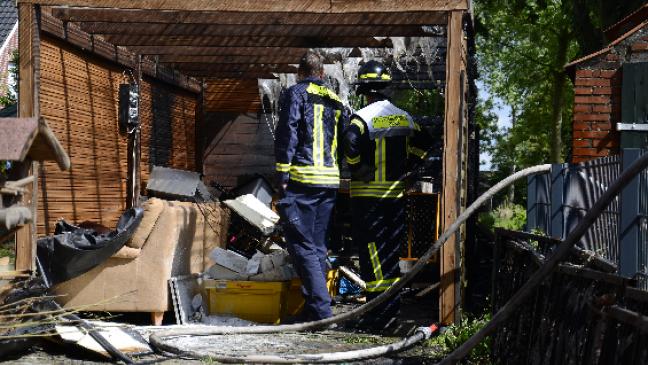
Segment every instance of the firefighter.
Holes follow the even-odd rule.
[[[344,153],[352,176],[350,187],[352,218],[352,238],[359,251],[361,278],[366,282],[367,300],[371,300],[386,290],[400,278],[399,262],[401,248],[406,239],[405,180],[408,157],[423,158],[426,152],[416,147],[418,126],[407,112],[394,106],[381,91],[391,83],[391,77],[384,65],[376,61],[369,61],[359,68],[356,94],[365,96],[368,105],[354,114],[344,134]],[[400,304],[400,296],[398,295],[353,324],[371,330],[382,330],[387,328],[398,315]]]
[[[330,304],[331,300],[325,283],[328,269],[326,240],[329,223],[339,184],[339,172],[337,160],[337,150],[338,126],[343,114],[343,106],[338,96],[326,86],[322,80],[323,72],[323,57],[315,52],[309,51],[301,59],[298,71],[299,82],[285,91],[281,96],[279,121],[276,130],[275,153],[277,178],[281,196],[277,207],[282,219],[287,246],[302,282],[302,292],[305,299],[305,305],[301,317],[292,321],[309,321],[322,319],[332,316]]]

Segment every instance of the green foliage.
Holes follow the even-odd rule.
[[[16,82],[11,85],[7,84],[1,86],[0,104],[3,108],[16,103],[17,102],[19,73],[19,52],[16,48],[12,53],[10,61],[16,66],[14,68],[8,71]]]
[[[394,97],[394,103],[411,114],[418,116],[434,116],[443,114],[444,106],[444,97],[436,90],[432,90],[426,89],[424,90],[410,89],[399,90]]]
[[[10,161],[6,161],[0,160],[0,181],[1,181],[7,178],[11,167],[11,163]]]
[[[477,53],[482,81],[493,96],[497,96],[512,109],[512,127],[495,135],[492,161],[493,167],[507,175],[524,167],[545,162],[550,159],[551,147],[560,148],[562,135],[552,136],[552,128],[562,128],[569,135],[572,87],[562,67],[577,54],[578,46],[571,28],[571,5],[569,0],[538,1],[532,0],[483,0],[475,2],[478,26]]]
[[[14,264],[15,262],[15,243],[13,239],[6,242],[0,244],[0,258],[3,257],[9,257],[10,259],[10,264]]]
[[[473,335],[481,329],[490,319],[490,315],[484,315],[483,317],[477,318],[464,318],[459,325],[452,325],[446,328],[445,332],[427,341],[425,345],[441,352],[446,355],[453,351],[469,339]],[[489,336],[470,352],[467,359],[472,362],[476,362],[480,364],[486,364],[491,363],[490,358],[491,341]]]
[[[479,100],[476,118],[482,130],[482,151],[490,152],[493,171],[492,181],[497,181],[525,167],[542,163],[563,161],[569,153],[571,130],[573,95],[573,88],[564,71],[564,66],[567,62],[603,48],[609,40],[605,40],[602,31],[645,3],[641,0],[475,0],[475,20],[477,55],[481,83],[491,97],[495,97],[511,109],[511,127],[505,130],[496,129],[497,117],[493,115],[494,100]],[[515,191],[509,191],[509,200],[519,203],[523,202],[525,186],[517,185]]]
[[[479,223],[491,229],[496,228],[503,228],[509,230],[522,230],[526,222],[526,210],[523,206],[506,202],[499,206],[492,212],[479,214]]]

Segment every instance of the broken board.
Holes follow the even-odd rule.
[[[107,341],[120,351],[126,354],[139,354],[152,353],[151,349],[144,339],[136,332],[116,326],[107,326],[103,327],[96,327],[96,329]],[[110,354],[94,339],[90,335],[88,332],[75,326],[57,325],[55,327],[57,333],[63,341],[75,344],[86,349],[99,354],[107,358],[112,358]]]

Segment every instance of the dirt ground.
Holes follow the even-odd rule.
[[[338,351],[345,351],[387,344],[400,340],[400,338],[386,337],[364,334],[358,334],[336,331],[326,331],[317,333],[295,333],[276,335],[232,335],[213,337],[206,337],[178,340],[188,348],[204,352],[226,354],[231,355],[253,353],[294,353],[303,352],[312,353]],[[65,351],[59,347],[47,346],[40,348],[18,359],[6,360],[3,364],[24,365],[31,364],[106,364],[106,361],[80,352]],[[433,348],[421,344],[407,351],[387,357],[355,362],[351,364],[434,364],[438,359]],[[218,362],[206,360],[201,361],[181,358],[171,359],[156,355],[145,355],[132,358],[138,362],[149,363],[178,364],[215,364]]]
[[[335,352],[352,350],[393,343],[414,332],[417,327],[426,326],[434,322],[437,314],[436,295],[431,294],[422,299],[404,295],[399,321],[390,331],[379,334],[360,333],[356,330],[341,328],[312,333],[295,333],[260,335],[237,335],[174,338],[171,342],[183,348],[205,353],[233,355],[254,354],[286,354]],[[18,365],[35,364],[106,364],[106,360],[82,351],[75,347],[44,342],[33,348],[28,354],[16,359],[7,359],[1,363]],[[356,364],[432,364],[437,362],[439,357],[436,349],[425,344],[420,344],[404,352],[383,358],[359,361]],[[146,363],[185,364],[217,363],[207,360],[203,361],[179,358],[171,359],[155,354],[146,354],[141,356],[133,356],[134,361]],[[360,304],[336,304],[333,309],[337,313],[347,312]],[[151,328],[139,326],[135,327],[146,339]]]

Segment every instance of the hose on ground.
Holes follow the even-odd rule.
[[[354,318],[358,318],[375,308],[396,294],[421,271],[434,254],[438,252],[441,247],[478,208],[492,198],[495,194],[504,189],[516,181],[531,175],[549,171],[551,167],[550,163],[527,168],[519,171],[496,184],[472,203],[439,238],[418,260],[411,270],[403,276],[387,290],[377,297],[363,305],[348,312],[324,319],[316,321],[286,325],[270,326],[237,327],[225,326],[197,326],[189,328],[174,329],[152,334],[149,338],[150,343],[157,349],[172,353],[185,355],[189,357],[206,358],[221,362],[282,363],[298,360],[295,356],[312,356],[310,355],[287,355],[275,356],[273,361],[266,356],[261,355],[245,356],[235,357],[218,355],[212,356],[193,352],[189,353],[165,342],[163,338],[175,336],[207,336],[231,334],[263,334],[306,331],[319,329]],[[374,348],[369,348],[360,351],[370,352]],[[311,358],[310,363],[315,361]]]
[[[507,321],[517,308],[534,293],[538,286],[557,268],[559,263],[567,257],[577,243],[608,205],[635,176],[648,167],[648,154],[644,154],[623,172],[612,184],[596,202],[579,223],[568,235],[566,239],[560,244],[553,254],[531,277],[492,318],[485,326],[439,363],[443,365],[454,364],[462,359],[487,336],[491,333],[500,325]]]

